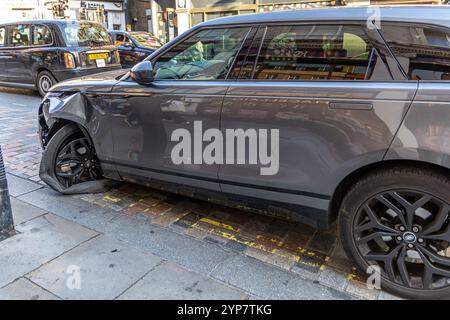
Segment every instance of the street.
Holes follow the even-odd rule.
[[[0,299],[24,298],[29,299],[285,299],[391,299],[396,298],[381,291],[367,289],[365,282],[345,256],[337,240],[335,226],[329,232],[321,233],[307,226],[237,210],[121,182],[107,193],[66,196],[59,195],[41,183],[38,174],[41,151],[37,135],[37,109],[41,98],[31,91],[0,88],[0,142],[4,154],[17,234],[0,243]],[[71,278],[78,272],[80,278]]]

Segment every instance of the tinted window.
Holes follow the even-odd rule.
[[[201,80],[224,79],[233,62],[234,58],[249,30],[246,26],[242,28],[216,29],[203,30],[199,32],[171,48],[155,61],[155,79],[174,79]]]
[[[372,75],[378,60],[378,52],[373,49],[367,36],[362,28],[358,26],[326,25],[303,25],[301,26],[284,26],[268,27],[266,35],[254,72],[254,78],[268,80],[365,80],[372,79]]]
[[[5,45],[5,27],[1,27],[0,30],[0,47],[6,46]]]
[[[13,25],[10,34],[10,45],[13,46],[30,46],[30,26],[28,25],[15,25],[14,27]]]
[[[34,26],[33,27],[33,45],[48,45],[52,43],[53,42],[52,37],[52,35],[50,30],[47,26],[41,25],[36,25]]]
[[[399,61],[403,68],[408,74],[409,78],[415,80],[450,80],[450,32],[438,29],[418,26],[393,26],[383,25],[381,30],[386,40]]]

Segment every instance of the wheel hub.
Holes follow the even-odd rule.
[[[405,232],[403,235],[403,239],[405,243],[411,244],[415,243],[417,240],[417,236],[412,232]]]

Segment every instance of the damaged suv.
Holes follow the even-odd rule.
[[[40,171],[41,179],[60,193],[94,192],[102,189],[109,180],[130,181],[181,194],[275,215],[323,229],[338,221],[340,237],[346,251],[364,274],[372,264],[380,268],[383,288],[407,298],[450,298],[450,62],[450,7],[381,7],[381,20],[371,22],[372,8],[351,8],[308,10],[228,17],[203,23],[165,45],[124,75],[124,71],[116,71],[64,82],[53,87],[42,103],[39,112],[40,135],[44,151]],[[225,135],[228,129],[241,129],[237,138],[247,142],[250,130],[278,130],[279,140],[275,147],[280,159],[273,174],[265,175],[250,161],[221,161],[204,162],[196,160],[197,152],[212,140],[204,135],[201,143],[194,142],[193,163],[187,154],[174,163],[172,151],[177,142],[172,133],[180,128],[195,138],[195,125],[200,121],[204,130],[217,130]],[[248,144],[245,157],[251,156],[252,148]]]

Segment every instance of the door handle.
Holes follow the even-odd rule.
[[[371,103],[365,103],[349,101],[348,102],[344,101],[340,102],[330,102],[329,107],[331,109],[353,110],[372,110],[373,108],[373,104]]]

